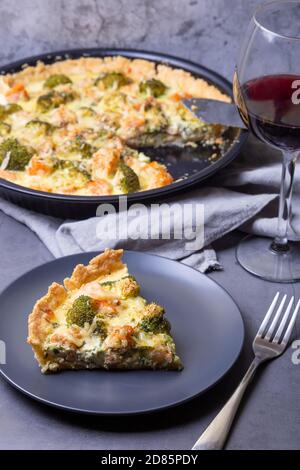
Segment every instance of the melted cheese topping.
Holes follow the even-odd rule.
[[[0,136],[0,177],[30,188],[55,193],[90,195],[118,194],[164,186],[172,182],[172,178],[164,165],[153,162],[145,155],[130,147],[180,143],[184,145],[194,141],[220,137],[220,128],[204,124],[182,105],[181,99],[189,96],[214,98],[229,101],[227,97],[201,79],[194,78],[187,72],[141,60],[131,60],[120,57],[102,59],[90,58],[63,61],[50,65],[39,64],[12,75],[0,77],[0,104],[5,107],[12,103],[18,104],[21,108],[14,113],[3,114],[4,129]],[[10,155],[1,157],[1,143],[8,139],[16,139],[20,144],[32,148],[33,156],[23,172],[9,167]],[[136,184],[134,189],[123,184],[124,176],[120,170],[120,162],[124,163],[134,171],[139,181],[139,189]],[[164,88],[164,92],[154,97],[150,87],[141,88],[141,84],[154,79],[160,81]],[[59,84],[53,88],[47,88],[47,78],[57,74],[64,74],[71,82]],[[126,82],[120,84],[117,79],[106,82],[102,78],[108,74],[121,74]],[[44,106],[39,105],[42,96]]]
[[[66,299],[54,312],[55,317],[54,324],[57,325],[45,342],[45,347],[48,348],[49,344],[58,346],[63,346],[74,343],[81,351],[94,350],[100,350],[106,345],[102,338],[94,332],[94,325],[85,324],[82,328],[76,327],[74,332],[66,320],[67,313],[72,306],[74,301],[81,295],[86,295],[95,300],[99,300],[116,301],[116,308],[114,314],[103,314],[100,309],[101,318],[104,318],[107,329],[108,335],[117,329],[125,326],[133,328],[135,332],[135,344],[136,348],[154,347],[165,344],[166,339],[165,334],[152,335],[139,330],[139,324],[146,314],[145,308],[147,304],[146,300],[139,295],[133,296],[126,298],[122,297],[118,288],[118,282],[128,277],[128,271],[126,265],[124,268],[85,284],[79,289],[75,291],[69,291]],[[111,288],[105,287],[105,283],[114,283]]]

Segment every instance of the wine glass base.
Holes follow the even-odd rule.
[[[271,239],[253,236],[249,235],[240,242],[236,251],[236,256],[239,263],[242,267],[252,274],[264,279],[275,282],[287,283],[300,280],[300,242],[289,242],[289,251],[282,253],[278,253],[271,249]]]

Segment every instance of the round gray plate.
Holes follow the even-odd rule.
[[[138,280],[142,287],[141,294],[149,301],[154,300],[165,306],[167,315],[172,325],[172,333],[176,342],[177,350],[184,363],[184,368],[182,372],[166,371],[67,371],[51,375],[42,375],[30,347],[26,342],[27,332],[27,318],[36,300],[46,292],[48,287],[53,281],[62,282],[63,278],[69,275],[77,263],[85,264],[98,253],[84,253],[61,258],[38,267],[19,278],[1,294],[0,339],[6,342],[6,364],[1,366],[0,371],[2,375],[11,384],[29,396],[46,404],[73,411],[100,415],[135,414],[159,410],[182,403],[200,394],[219,381],[235,362],[242,347],[244,336],[243,322],[238,307],[226,291],[206,276],[187,266],[164,258],[143,253],[126,251],[124,257],[130,271]]]

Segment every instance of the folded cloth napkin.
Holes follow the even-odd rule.
[[[242,154],[235,160],[234,164],[227,167],[213,179],[213,184],[229,187],[233,190],[239,190],[248,194],[263,194],[278,195],[280,189],[282,165],[282,155],[273,149],[259,142],[251,136]],[[273,238],[277,235],[278,198],[276,197],[255,217],[252,218],[240,227],[240,230],[253,234]],[[295,172],[292,199],[292,211],[291,218],[288,230],[288,239],[294,241],[300,241],[300,166],[297,162]]]
[[[173,214],[171,235],[182,219],[183,207],[199,205],[204,205],[204,234],[200,233],[203,226],[199,228],[200,243],[188,244],[186,238],[174,237],[169,240],[160,223],[157,227],[151,228],[150,210],[155,216],[160,209],[156,205],[154,209],[148,206],[140,213],[130,214],[130,226],[137,229],[127,233],[124,227],[128,225],[125,212],[114,213],[81,221],[63,220],[38,214],[16,206],[4,200],[0,200],[0,208],[3,212],[28,226],[43,242],[55,257],[86,251],[100,251],[108,247],[114,248],[121,247],[128,249],[150,252],[181,261],[204,272],[210,269],[220,268],[216,255],[210,244],[227,233],[237,228],[260,235],[274,236],[276,232],[277,198],[280,183],[281,167],[281,156],[251,138],[242,155],[237,158],[235,162],[220,172],[206,184],[199,184],[199,188],[166,200]],[[297,232],[300,233],[300,215],[296,211],[290,232],[290,238],[298,239]],[[184,225],[187,232],[195,230],[195,212],[185,214]],[[295,185],[295,200],[300,189],[300,174],[297,170]],[[115,232],[115,227],[119,227],[117,236],[109,231]],[[149,240],[150,229],[152,236]]]

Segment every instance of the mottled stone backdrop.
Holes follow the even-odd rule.
[[[0,63],[2,64],[34,54],[67,48],[86,47],[113,47],[138,48],[169,53],[191,59],[213,68],[230,78],[240,44],[245,30],[255,6],[263,2],[256,0],[0,0]]]

